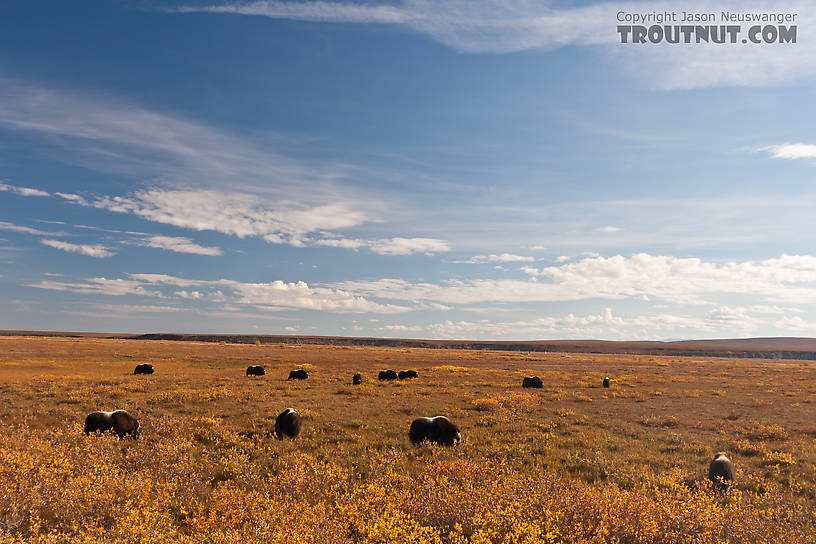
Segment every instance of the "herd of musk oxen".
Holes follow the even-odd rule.
[[[445,416],[416,418],[410,425],[408,435],[411,443],[417,445],[426,441],[445,446],[453,446],[461,442],[460,429]],[[143,430],[136,418],[125,410],[116,410],[111,412],[100,411],[89,414],[85,419],[84,428],[85,434],[112,431],[121,439],[127,436],[137,439]],[[735,478],[735,468],[732,462],[724,452],[718,452],[709,465],[708,477],[719,491],[727,490]],[[281,440],[285,437],[293,439],[299,435],[302,424],[300,415],[292,408],[288,408],[277,416],[275,423],[274,436]],[[383,370],[378,373],[378,380],[383,381],[417,379],[420,375],[414,370],[404,370],[399,372],[392,370]],[[522,379],[522,388],[543,388],[543,383],[539,376],[529,376]],[[267,373],[262,365],[252,365],[246,368],[246,376],[263,376]],[[301,369],[289,372],[287,380],[305,380],[309,378],[308,371]],[[154,367],[147,363],[136,365],[133,374],[154,374]],[[364,379],[359,372],[352,376],[352,385],[360,385]],[[611,388],[611,379],[605,376],[601,385],[605,388]]]

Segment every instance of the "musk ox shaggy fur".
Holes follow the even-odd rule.
[[[361,384],[362,382],[362,378],[361,374],[357,373],[353,375],[352,380],[352,384],[357,385]]]
[[[453,446],[461,441],[461,435],[458,427],[454,424],[445,416],[437,416],[432,418],[428,417],[417,418],[411,423],[409,431],[409,438],[413,444],[419,444],[427,440],[434,443],[447,446]]]
[[[84,432],[86,435],[96,432],[114,431],[120,439],[128,435],[136,439],[141,434],[141,427],[137,419],[125,410],[118,410],[109,412],[100,411],[91,413],[87,416],[84,423]]]
[[[714,484],[716,488],[722,490],[727,489],[730,484],[734,481],[736,475],[734,465],[724,452],[718,452],[710,463],[708,477]]]
[[[531,377],[526,377],[523,379],[522,386],[524,388],[543,388],[543,384],[541,379],[537,376],[533,376]]]
[[[407,379],[411,379],[418,378],[418,375],[416,371],[412,370],[405,370],[399,372],[398,377],[400,380]]]
[[[289,373],[288,380],[294,380],[292,379],[303,380],[308,379],[308,371],[301,369],[297,369],[299,370],[294,370]]]
[[[394,380],[398,378],[397,372],[393,370],[384,370],[379,372],[378,377],[379,380]]]
[[[609,377],[605,377],[603,380],[603,387],[605,388],[609,388],[611,384],[611,381]]]
[[[259,365],[252,365],[246,368],[246,376],[262,376],[266,374],[264,367]]]
[[[141,374],[154,374],[154,369],[152,365],[145,363],[143,363],[136,366],[133,372],[134,375]]]
[[[301,428],[301,419],[298,413],[293,408],[288,408],[277,416],[275,424],[275,435],[277,439],[282,440],[284,437],[295,438],[299,435]]]

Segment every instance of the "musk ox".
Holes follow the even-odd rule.
[[[275,434],[276,438],[282,440],[285,436],[293,439],[298,436],[301,428],[301,419],[298,413],[293,408],[288,408],[277,416],[275,424]]]
[[[262,376],[266,374],[264,367],[259,365],[252,365],[247,367],[246,372],[246,376]]]
[[[611,381],[609,377],[605,377],[603,380],[603,387],[605,388],[609,388],[611,384]]]
[[[418,378],[418,375],[416,371],[412,370],[404,370],[406,371],[401,371],[399,372],[398,377],[400,380]]]
[[[297,369],[299,370],[294,370],[289,373],[288,380],[294,380],[292,379],[303,380],[308,379],[308,371],[301,369]]]
[[[461,441],[461,435],[457,426],[444,416],[438,416],[430,418],[428,417],[417,418],[411,423],[409,431],[409,438],[413,444],[419,444],[426,440],[442,445],[449,446],[453,446]]]
[[[543,384],[541,379],[537,376],[533,376],[531,377],[526,377],[523,379],[522,388],[543,388]]]
[[[361,384],[362,382],[362,378],[361,374],[357,373],[353,375],[352,380],[352,384],[357,385]]]
[[[141,374],[154,374],[154,369],[152,365],[145,363],[143,363],[136,366],[133,372],[134,375]]]
[[[722,490],[727,489],[730,484],[735,480],[735,469],[732,461],[728,458],[724,452],[718,452],[710,463],[708,477],[714,484],[717,489]]]
[[[379,380],[394,380],[398,378],[397,372],[393,370],[384,370],[379,372],[378,377]]]
[[[127,435],[137,439],[141,432],[141,427],[137,419],[126,411],[122,410],[115,411],[107,412],[101,411],[92,413],[87,416],[84,423],[84,433],[87,435],[99,431],[99,432],[112,431],[116,433],[120,440]]]

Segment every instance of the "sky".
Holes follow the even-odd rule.
[[[545,0],[246,1],[88,1],[82,3],[11,1],[0,10],[0,329],[124,332],[288,334],[498,340],[575,339],[648,340],[816,335],[816,40],[816,16],[809,2],[664,1],[632,2]],[[620,44],[618,13],[727,11],[797,13],[796,44]]]

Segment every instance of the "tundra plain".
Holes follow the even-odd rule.
[[[509,543],[816,542],[816,362],[810,361],[343,346],[183,342],[122,339],[0,336],[0,542],[211,543]],[[143,425],[140,440],[117,440],[115,435],[84,436],[83,417],[95,410],[128,409]],[[410,446],[407,431],[414,417],[446,415],[461,428],[462,443],[456,447]],[[705,479],[710,459],[724,450],[737,466],[737,482],[728,493],[716,493]],[[291,406],[304,418],[297,440],[277,440],[271,435],[276,415]],[[378,370],[417,370],[419,379],[379,382]],[[522,378],[535,374],[543,380],[544,389],[521,389]],[[266,376],[247,377],[245,368],[256,363],[266,368]],[[153,364],[155,375],[132,375],[138,363]],[[285,380],[296,367],[309,371],[308,380]],[[363,375],[362,385],[350,384],[356,371]],[[601,387],[605,375],[613,379],[609,390]]]

